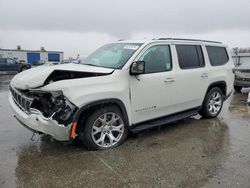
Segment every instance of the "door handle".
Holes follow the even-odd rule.
[[[163,81],[166,83],[171,83],[175,81],[175,79],[173,78],[167,78]]]
[[[204,78],[208,77],[208,73],[204,73],[200,76],[203,78]]]

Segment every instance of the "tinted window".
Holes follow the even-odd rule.
[[[178,58],[180,68],[183,69],[195,68],[204,67],[204,60],[202,51],[201,46],[195,45],[176,45],[176,47]]]
[[[229,60],[227,52],[225,48],[223,47],[206,46],[206,47],[208,54],[210,62],[210,63],[212,66],[216,66],[225,64]]]
[[[169,45],[158,45],[156,46],[150,47],[150,48],[146,50],[146,51],[139,59],[139,61],[145,61],[145,73],[152,73],[168,71],[172,69],[171,56],[170,49]]]

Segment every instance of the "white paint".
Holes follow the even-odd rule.
[[[126,109],[130,125],[147,120],[175,113],[195,107],[201,106],[207,90],[210,84],[219,81],[225,81],[227,85],[226,95],[228,95],[233,89],[234,76],[232,70],[234,66],[231,56],[229,62],[221,66],[211,66],[209,60],[206,50],[205,45],[221,46],[226,47],[229,54],[228,48],[225,45],[221,44],[197,41],[174,41],[176,40],[163,41],[151,40],[143,44],[128,61],[121,70],[116,70],[111,74],[104,76],[91,77],[58,81],[39,88],[39,90],[48,91],[62,91],[65,96],[74,104],[78,107],[100,100],[113,98],[122,101]],[[137,78],[129,75],[129,68],[132,62],[139,59],[140,56],[147,48],[159,44],[169,44],[171,48],[173,67],[172,71],[138,75]],[[26,89],[38,87],[42,85],[50,73],[55,70],[71,70],[87,72],[93,72],[110,73],[114,70],[110,69],[76,64],[66,64],[68,65],[47,66],[43,66],[25,71],[15,76],[11,81],[11,85],[17,88]],[[201,45],[203,50],[206,67],[203,68],[189,69],[182,70],[179,66],[175,44],[188,44]],[[174,82],[167,83],[164,81],[168,78],[172,78]],[[205,73],[207,77],[201,76]]]

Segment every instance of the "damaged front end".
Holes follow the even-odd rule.
[[[47,92],[39,90],[19,90],[11,86],[10,87],[10,95],[11,105],[15,112],[16,112],[15,117],[23,124],[24,124],[36,132],[38,132],[50,135],[54,137],[58,140],[69,140],[70,131],[73,119],[73,116],[77,109],[77,107],[73,104],[65,97],[61,91],[57,91]]]
[[[30,106],[30,113],[41,113],[45,119],[46,118],[47,118],[55,120],[58,124],[67,125],[72,122],[73,115],[76,110],[76,106],[69,101],[63,94],[61,91],[51,92],[46,92],[34,90],[30,90],[29,92],[29,96],[33,99],[33,101]]]

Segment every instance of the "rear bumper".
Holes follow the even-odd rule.
[[[235,86],[246,87],[250,87],[250,81],[239,80],[235,80],[234,83]]]
[[[43,115],[41,114],[27,114],[18,107],[14,101],[12,96],[13,95],[9,94],[9,101],[10,105],[14,112],[14,117],[23,125],[27,128],[34,132],[38,132],[52,136],[54,138],[59,141],[68,141],[70,137],[70,132],[72,124],[68,125],[69,126],[60,125],[55,121],[51,119],[43,117]]]

